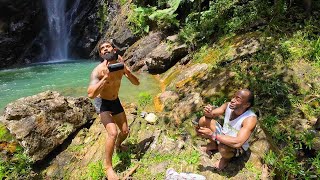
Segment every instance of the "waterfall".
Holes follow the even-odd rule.
[[[76,0],[73,4],[71,8],[66,13],[66,0],[44,0],[45,7],[47,12],[48,27],[49,33],[49,42],[47,51],[49,60],[64,60],[68,58],[68,46],[71,29],[71,25],[75,19],[74,15],[81,0]]]

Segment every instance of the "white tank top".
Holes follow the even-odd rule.
[[[256,114],[250,110],[250,109],[246,111],[234,120],[230,121],[230,118],[232,110],[229,107],[229,102],[227,108],[225,112],[224,122],[222,130],[223,133],[230,136],[235,137],[236,137],[242,126],[242,122],[247,118],[252,116],[256,116]],[[246,152],[249,147],[248,139],[242,146],[242,147]]]

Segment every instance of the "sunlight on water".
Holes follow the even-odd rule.
[[[32,66],[23,68],[4,70],[0,71],[0,113],[8,103],[20,98],[36,94],[48,90],[57,91],[66,96],[72,96],[76,97],[81,96],[87,96],[86,92],[90,75],[93,69],[100,62],[86,61],[81,61],[69,61],[62,63],[39,64]],[[120,90],[120,98],[122,102],[137,102],[138,96],[140,92],[147,92],[154,96],[161,91],[160,89],[158,81],[150,75],[133,73],[139,77],[141,84],[138,86],[132,85],[124,76]]]

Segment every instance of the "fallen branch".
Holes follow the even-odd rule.
[[[139,167],[139,164],[135,165],[122,179],[123,180],[128,180],[126,179],[130,177],[129,176],[133,174],[135,170]]]

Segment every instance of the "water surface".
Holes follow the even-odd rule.
[[[8,103],[20,98],[37,94],[46,90],[57,91],[63,95],[76,97],[81,96],[87,96],[86,92],[91,74],[93,68],[99,64],[99,62],[84,60],[79,60],[75,61],[66,61],[51,63],[46,63],[29,66],[29,67],[5,70],[0,70],[0,114]],[[119,95],[122,102],[137,102],[139,93],[143,92],[147,92],[154,96],[160,92],[159,82],[152,76],[148,74],[141,74],[133,73],[138,76],[141,84],[138,86],[132,85],[126,77],[123,78]]]

